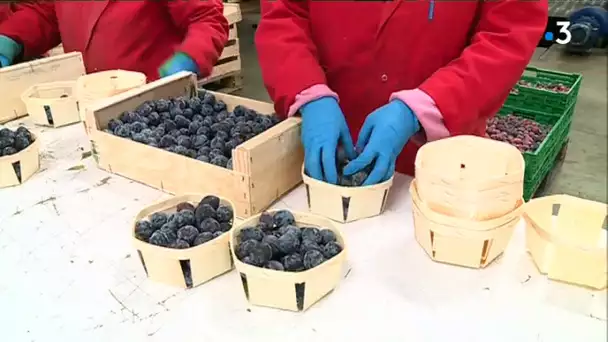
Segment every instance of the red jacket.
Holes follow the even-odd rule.
[[[158,69],[175,51],[185,52],[198,64],[201,74],[208,75],[219,57],[228,38],[228,23],[223,14],[223,3],[219,0],[195,1],[166,1],[55,1],[21,5],[20,10],[12,15],[10,20],[0,24],[0,34],[5,35],[23,44],[25,57],[40,55],[62,42],[65,52],[82,51],[87,72],[121,69],[141,72],[147,75],[149,81],[159,78]]]
[[[0,24],[9,18],[12,14],[18,10],[21,6],[11,2],[7,3],[0,4]]]
[[[484,135],[486,119],[498,111],[529,61],[544,30],[547,19],[547,0],[444,1],[438,0],[377,2],[371,1],[316,1],[262,0],[262,18],[256,33],[256,44],[264,82],[279,114],[286,115],[296,96],[313,85],[324,84],[337,93],[352,135],[355,140],[367,115],[377,108],[387,103],[392,94],[399,91],[417,89],[428,95],[442,116],[442,122],[450,135],[467,134]],[[413,163],[418,146],[410,140],[397,161],[397,171],[413,175]]]
[[[4,22],[12,13],[11,6],[11,4],[0,4],[0,23]]]
[[[6,21],[16,12],[25,7],[25,8],[29,7],[27,3],[9,3],[7,4],[0,4],[0,24]],[[23,58],[23,56],[18,56],[15,62],[18,63],[35,59],[39,58],[41,56],[30,56],[27,58]]]

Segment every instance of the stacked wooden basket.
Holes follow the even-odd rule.
[[[426,144],[418,152],[415,164],[417,177],[410,184],[416,239],[432,259],[436,261],[476,268],[485,267],[503,253],[521,216],[523,191],[524,161],[520,151],[508,144],[474,136],[458,136]]]
[[[90,134],[92,122],[90,120],[87,124],[86,117],[86,109],[98,102],[142,85],[146,84],[146,76],[142,73],[123,70],[109,70],[107,71],[97,72],[82,76],[76,81],[74,91],[79,104],[79,116],[84,125],[86,133]]]

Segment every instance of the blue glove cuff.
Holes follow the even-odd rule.
[[[22,46],[18,43],[12,39],[4,35],[0,35],[0,55],[6,58],[8,65],[12,64],[13,60],[20,54],[22,50]]]
[[[402,113],[404,113],[408,122],[408,127],[411,127],[413,130],[412,135],[418,132],[421,128],[420,123],[413,111],[410,108],[407,104],[400,100],[396,99],[390,102],[392,103],[390,104],[394,104],[399,107]]]
[[[0,68],[10,66],[12,64],[7,58],[2,55],[0,55]]]
[[[339,105],[337,100],[331,96],[325,96],[318,99],[309,102],[301,106],[299,110],[303,118],[307,112],[312,114],[318,112],[324,112],[319,110],[319,106],[326,108],[326,106],[336,106],[339,110]],[[310,111],[307,110],[310,109]]]
[[[181,71],[187,71],[192,72],[198,75],[200,71],[198,66],[194,60],[186,54],[181,52],[178,52],[169,59],[160,69],[161,77],[163,77],[174,74]]]

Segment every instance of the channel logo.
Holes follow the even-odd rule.
[[[571,32],[569,30],[570,25],[570,21],[557,21],[555,23],[557,32],[547,31],[544,35],[544,40],[548,42],[555,43],[562,45],[568,44],[572,38]]]

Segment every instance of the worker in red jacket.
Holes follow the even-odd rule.
[[[390,178],[396,171],[413,175],[415,154],[422,143],[453,135],[470,134],[484,136],[486,119],[497,112],[527,65],[544,30],[548,16],[547,0],[445,1],[426,0],[416,1],[318,1],[262,0],[262,14],[255,40],[264,82],[279,115],[289,116],[299,113],[302,118],[302,139],[305,152],[305,169],[311,177],[333,183],[337,181],[336,146],[341,144],[352,161],[344,168],[344,174],[351,175],[368,166],[374,166],[363,185],[374,184]],[[351,137],[358,136],[355,150]]]
[[[209,75],[219,57],[228,38],[228,23],[223,14],[223,3],[219,0],[196,1],[46,1],[25,4],[7,20],[0,24],[0,63],[4,66],[9,65],[20,56],[37,56],[62,43],[65,52],[82,51],[87,73],[113,69],[120,69],[143,72],[150,81],[180,71],[192,71],[203,77]]]

